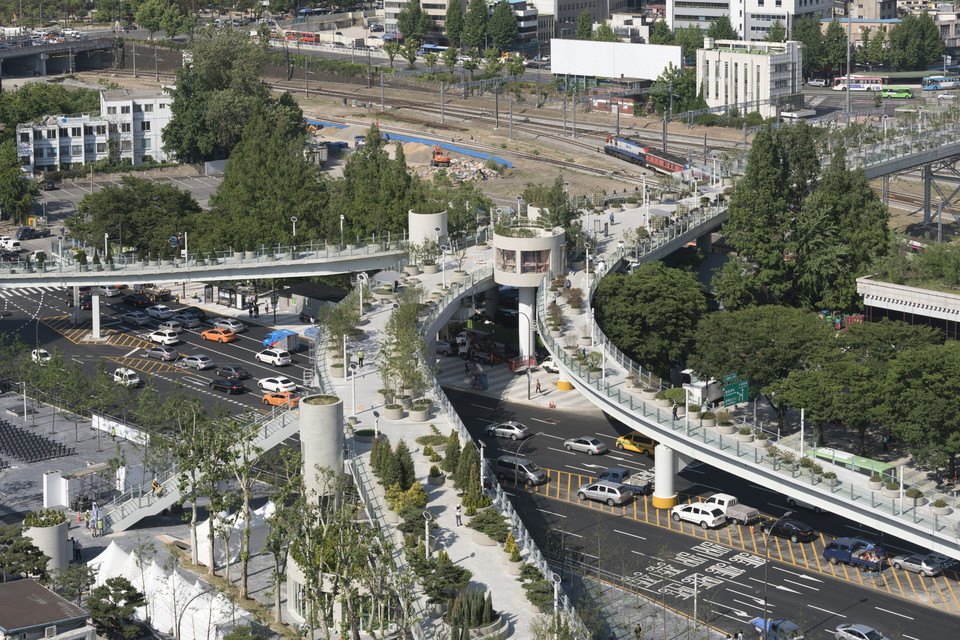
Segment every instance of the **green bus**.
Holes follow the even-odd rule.
[[[914,95],[911,89],[906,87],[892,87],[884,86],[881,91],[883,98],[893,98],[910,99],[914,97]]]

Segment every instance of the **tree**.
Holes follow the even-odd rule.
[[[577,40],[592,40],[593,34],[592,26],[593,20],[591,13],[588,9],[584,9],[578,16],[576,21],[575,36]]]
[[[786,39],[786,28],[784,24],[781,20],[777,19],[772,24],[768,33],[764,39],[767,42],[784,42]]]
[[[96,581],[96,570],[91,566],[81,563],[71,563],[62,569],[58,570],[55,577],[56,590],[63,598],[80,606],[83,594],[87,594]]]
[[[169,6],[163,13],[161,21],[161,27],[165,32],[168,38],[172,38],[191,29],[191,26],[194,22],[193,15],[189,16],[185,15],[178,5],[174,4]]]
[[[733,29],[729,16],[723,15],[711,23],[706,32],[706,36],[718,40],[739,40],[739,34]]]
[[[654,82],[651,91],[651,99],[657,112],[661,114],[668,110],[672,113],[678,113],[707,107],[696,82],[696,71],[692,68],[678,68],[671,63]]]
[[[140,630],[133,620],[133,614],[137,608],[147,604],[145,595],[134,587],[127,578],[121,577],[107,578],[104,585],[94,588],[87,600],[88,610],[98,632],[109,640],[132,640],[139,636]]]
[[[383,44],[383,52],[387,55],[390,63],[390,67],[392,70],[394,60],[401,51],[402,47],[396,40],[392,40]]]
[[[665,267],[661,261],[645,264],[628,275],[611,274],[601,279],[596,292],[594,307],[598,322],[608,337],[633,359],[664,377],[668,375],[671,363],[684,362],[690,350],[693,334],[697,324],[707,309],[706,297],[694,274],[687,271]]]
[[[887,55],[886,45],[887,33],[885,26],[879,26],[875,30],[872,36],[862,50],[859,58],[863,64],[874,66],[884,66]]]
[[[46,582],[48,578],[47,567],[50,558],[45,555],[33,544],[32,540],[22,534],[22,529],[20,525],[0,525],[0,574],[5,582],[10,578],[18,579],[22,577],[33,576],[41,582]]]
[[[33,201],[38,192],[37,182],[26,179],[22,174],[15,140],[8,139],[0,143],[0,218],[14,221],[18,224],[24,224],[28,215],[32,211]]]
[[[400,32],[409,46],[414,45],[418,46],[423,40],[424,36],[434,25],[432,20],[428,14],[421,9],[420,0],[408,0],[400,11],[396,16],[398,28]]]
[[[845,30],[838,21],[835,19],[830,22],[823,37],[824,49],[824,63],[828,66],[836,73],[841,72],[845,73],[846,68],[847,50],[847,35]]]
[[[600,24],[594,33],[592,38],[596,41],[607,42],[621,42],[622,38],[616,34],[610,26],[609,26],[606,21]]]
[[[462,43],[469,48],[480,48],[486,45],[486,41],[488,18],[488,9],[486,0],[470,0],[465,18],[464,27],[462,37]]]
[[[439,59],[439,54],[434,52],[429,52],[424,57],[424,65],[432,72],[434,71]]]
[[[650,44],[667,45],[673,44],[673,34],[664,20],[657,20],[651,29],[649,38]]]
[[[415,63],[418,56],[418,48],[419,46],[415,41],[409,40],[405,44],[400,50],[400,54],[407,62],[407,69],[412,70],[416,68]]]
[[[674,36],[674,44],[682,47],[682,56],[685,61],[695,57],[697,50],[703,48],[703,44],[704,34],[702,29],[695,24],[685,28],[676,28]]]
[[[518,54],[507,59],[505,63],[505,71],[508,76],[512,76],[516,79],[523,74],[525,69],[524,59]]]
[[[159,0],[144,0],[135,11],[135,18],[138,25],[149,32],[149,39],[153,39],[154,33],[163,29],[163,24],[165,9],[164,4]]]
[[[458,61],[458,50],[452,46],[449,46],[441,55],[442,62],[447,68],[452,75]],[[455,3],[451,3],[452,7]]]
[[[465,20],[462,6],[460,0],[452,0],[448,2],[445,14],[444,27],[446,37],[450,45],[450,50],[454,50],[454,61],[456,56],[456,51],[454,47],[459,48],[461,45],[465,26],[464,22]],[[452,65],[446,65],[450,67],[452,72]]]
[[[500,51],[504,50],[511,46],[516,40],[518,33],[518,26],[516,17],[510,4],[507,0],[501,0],[495,5],[488,23],[488,30],[490,42],[492,46]]]
[[[791,40],[798,41],[804,43],[803,60],[803,72],[808,76],[821,70],[826,64],[825,59],[823,34],[819,25],[819,20],[811,14],[805,14],[796,20],[790,35]]]
[[[493,75],[499,73],[504,65],[497,48],[491,47],[483,50],[483,56],[484,60],[483,65],[484,72],[489,75]]]

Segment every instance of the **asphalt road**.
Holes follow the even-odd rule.
[[[556,498],[559,488],[547,489],[555,477],[551,470],[551,482],[534,492],[509,490],[538,544],[547,555],[561,556],[588,573],[627,586],[649,598],[692,616],[695,599],[698,618],[729,633],[748,629],[748,621],[763,614],[764,567],[764,538],[757,530],[748,551],[714,541],[726,539],[720,530],[711,535],[688,525],[678,532],[676,524],[648,524],[630,516],[634,505],[620,508]],[[938,637],[938,632],[956,626],[956,616],[873,588],[870,579],[854,573],[846,581],[796,566],[789,558],[811,555],[812,544],[793,544],[780,539],[770,542],[771,555],[788,560],[771,562],[768,568],[768,617],[792,619],[802,625],[810,638],[831,638],[834,626],[847,621],[871,625],[891,638],[922,639]],[[564,451],[562,440],[579,435],[596,435],[611,448],[617,435],[629,431],[625,426],[594,412],[566,413],[501,402],[476,394],[448,391],[449,396],[473,436],[483,441],[487,458],[518,451],[545,469],[594,476],[606,466],[625,466],[641,479],[652,479],[652,457],[618,450],[598,457]],[[784,497],[699,463],[693,463],[679,473],[676,486],[679,493],[702,495],[721,490],[733,494],[771,518],[779,517],[788,509]],[[817,514],[802,510],[794,515],[828,536],[866,536],[881,541],[893,554],[912,549],[902,542],[830,514]],[[526,441],[514,442],[483,435],[484,426],[504,420],[517,420],[538,434]],[[634,506],[643,512],[645,498]]]

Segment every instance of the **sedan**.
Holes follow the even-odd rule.
[[[146,312],[150,317],[161,320],[166,320],[172,318],[174,314],[173,310],[165,305],[154,305],[146,309]]]
[[[160,330],[150,333],[146,338],[151,342],[169,346],[179,343],[179,337],[176,332],[165,330]]]
[[[485,431],[486,435],[508,438],[515,441],[520,439],[524,439],[531,436],[530,430],[526,426],[514,421],[509,421],[486,427]]]
[[[150,305],[150,300],[145,296],[141,294],[130,294],[123,297],[122,301],[125,305],[134,307],[135,308],[142,308]]]
[[[245,386],[243,382],[236,378],[226,378],[224,379],[216,378],[209,383],[209,387],[214,390],[218,390],[223,391],[229,394],[239,394],[245,392]]]
[[[936,576],[943,572],[941,563],[927,555],[921,554],[905,554],[896,556],[890,560],[891,564],[897,569],[901,569],[917,573],[922,577]]]
[[[257,383],[261,391],[269,392],[292,392],[296,390],[297,386],[295,382],[288,378],[271,377],[262,379]]]
[[[577,492],[578,498],[582,501],[588,499],[604,502],[609,506],[622,505],[633,497],[633,492],[622,485],[615,483],[601,480],[590,484],[582,485]]]
[[[168,346],[158,345],[157,345],[146,348],[144,354],[148,358],[156,358],[162,361],[169,361],[176,360],[178,356],[178,352],[174,349]]]
[[[568,452],[573,450],[587,453],[589,455],[601,454],[607,452],[607,446],[597,438],[584,437],[568,439],[564,443],[564,447]]]
[[[244,368],[238,365],[222,365],[217,367],[215,374],[220,377],[233,377],[241,379],[249,379],[251,376]]]
[[[150,317],[144,313],[138,311],[136,312],[131,312],[123,314],[121,318],[125,323],[136,326],[141,326],[150,323]]]
[[[678,522],[682,520],[698,524],[701,528],[706,529],[710,527],[717,527],[725,523],[725,518],[723,510],[717,506],[699,502],[697,503],[673,506],[671,516],[674,521]]]
[[[235,333],[240,333],[246,330],[246,326],[241,322],[232,318],[221,318],[214,323],[214,328],[219,328],[226,329]]]
[[[180,311],[176,313],[173,319],[180,323],[183,327],[192,329],[200,326],[201,322],[199,318],[191,314]]]
[[[182,307],[178,310],[177,314],[188,314],[195,317],[201,321],[206,320],[207,316],[203,310],[199,308],[186,306],[187,307]]]
[[[104,285],[99,287],[99,293],[105,297],[113,297],[120,296],[124,287],[117,285]]]
[[[31,351],[31,358],[33,362],[38,364],[42,366],[51,360],[51,355],[46,350],[42,349],[36,349]]]
[[[808,525],[798,520],[786,519],[781,518],[772,524],[764,525],[761,529],[764,535],[773,535],[777,537],[788,538],[794,543],[801,542],[809,542],[814,540],[818,537],[816,532]]]
[[[220,328],[214,328],[216,329],[211,329],[201,332],[201,340],[212,340],[221,343],[236,341],[236,334],[229,330]]]
[[[42,182],[42,190],[47,191],[55,190],[58,188],[54,181],[49,180]]]
[[[269,393],[262,397],[262,404],[280,407],[297,408],[299,401],[299,397],[295,396],[292,392]]]
[[[182,366],[196,369],[197,370],[202,370],[214,368],[215,364],[209,356],[200,354],[201,355],[193,355],[185,357],[181,362]]]
[[[836,640],[888,640],[888,638],[871,627],[861,624],[844,623],[839,625],[833,633]]]

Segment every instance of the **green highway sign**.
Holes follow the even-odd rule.
[[[735,374],[728,374],[724,376],[724,383],[727,384],[735,382],[737,379],[737,375]]]
[[[725,385],[724,390],[724,407],[728,407],[742,402],[746,402],[748,398],[749,381],[740,381]]]

